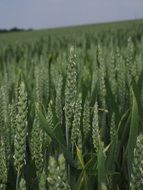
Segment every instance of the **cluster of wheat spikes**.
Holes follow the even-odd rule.
[[[136,32],[132,34],[131,30],[114,30],[107,35],[104,31],[97,33],[76,34],[71,37],[59,35],[53,37],[49,36],[48,40],[41,40],[33,43],[29,43],[8,44],[3,47],[0,46],[0,190],[97,190],[143,190],[143,123],[142,119],[143,113],[143,50],[142,46],[143,38],[141,27]],[[76,46],[70,45],[76,35],[78,35]],[[133,36],[125,39],[126,34]]]

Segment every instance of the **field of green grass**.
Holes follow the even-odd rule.
[[[45,29],[23,32],[14,32],[7,34],[0,34],[0,44],[4,43],[12,43],[27,42],[31,42],[36,41],[42,38],[47,39],[49,35],[52,36],[62,36],[64,35],[68,37],[69,35],[69,37],[73,36],[73,34],[77,35],[77,36],[84,33],[92,34],[93,33],[99,33],[104,31],[107,32],[113,31],[112,32],[119,30],[136,30],[136,28],[141,27],[142,27],[143,23],[143,22],[142,18],[141,20],[127,21],[114,22],[110,23],[94,24],[77,26],[51,29]],[[131,33],[134,31],[130,31]]]
[[[143,74],[143,20],[80,26],[52,29],[38,30],[27,32],[21,32],[0,34],[0,190],[143,190]]]

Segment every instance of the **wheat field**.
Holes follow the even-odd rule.
[[[38,31],[7,34],[0,34],[0,190],[124,190],[143,190],[143,122],[142,118],[143,114],[143,21],[134,22],[107,24],[109,25],[86,26],[44,31]]]

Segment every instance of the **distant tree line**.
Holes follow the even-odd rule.
[[[0,33],[4,33],[17,32],[28,31],[32,31],[33,29],[32,28],[26,29],[19,28],[15,27],[14,27],[10,29],[0,29]]]

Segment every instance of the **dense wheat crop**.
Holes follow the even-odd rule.
[[[99,31],[93,28],[88,31],[84,29],[59,32],[52,34],[48,32],[46,37],[36,41],[23,41],[2,43],[0,40],[0,190],[92,190],[136,190],[143,189],[143,118],[143,25],[139,23],[135,25],[130,24],[128,27],[104,29]]]

